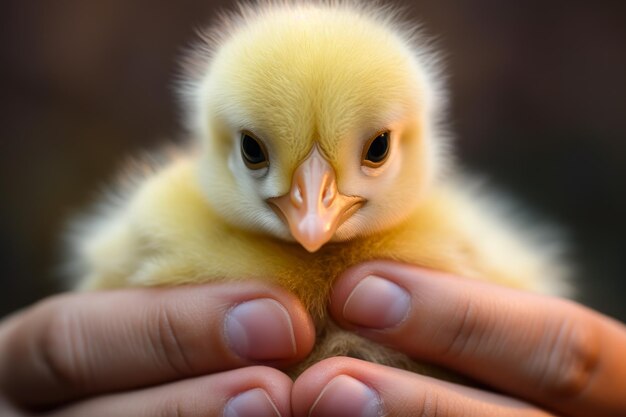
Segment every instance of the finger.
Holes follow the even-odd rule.
[[[313,346],[314,330],[310,318],[295,297],[282,290],[256,284],[238,283],[234,285],[221,284],[160,289],[143,289],[63,295],[46,301],[14,317],[0,328],[0,389],[14,401],[24,406],[44,406],[99,393],[122,390],[235,368],[260,362],[280,367],[289,365],[305,357]]]
[[[151,417],[155,416],[170,417],[195,417],[218,416],[228,417],[247,416],[270,417],[290,417],[290,395],[292,382],[286,375],[272,368],[250,367],[172,383],[157,387],[123,393],[107,395],[87,400],[52,412],[46,417],[103,417],[118,416]]]
[[[335,287],[331,308],[334,317],[344,326],[355,329],[364,336],[391,346],[412,356],[454,369],[497,388],[572,415],[624,415],[626,408],[626,362],[622,359],[626,348],[626,331],[623,325],[571,302],[499,287],[485,283],[458,278],[388,262],[374,262],[348,271]]]
[[[442,381],[397,369],[349,358],[334,358],[319,363],[310,368],[298,378],[294,384],[291,401],[294,416],[321,417],[345,416],[364,417],[392,416],[452,417],[488,417],[493,416],[528,417],[547,417],[552,415],[523,402],[499,395]]]

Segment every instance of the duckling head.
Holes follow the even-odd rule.
[[[202,143],[198,168],[203,191],[210,205],[228,222],[237,227],[300,243],[309,252],[315,252],[326,243],[344,241],[380,232],[396,225],[408,217],[443,168],[447,141],[438,129],[442,100],[434,55],[407,26],[399,23],[391,12],[362,5],[298,3],[293,5],[270,4],[253,8],[243,7],[204,37],[203,45],[195,56],[195,72],[185,89],[190,115],[189,123],[192,134]]]

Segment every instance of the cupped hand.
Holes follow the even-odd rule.
[[[406,353],[417,360],[433,363],[467,376],[489,387],[490,391],[467,387],[348,358],[335,358],[318,363],[308,370],[294,383],[292,405],[296,416],[464,416],[539,416],[558,415],[587,417],[626,416],[626,326],[570,301],[513,290],[486,283],[459,278],[389,262],[373,262],[348,270],[335,286],[330,307],[331,313],[340,325],[375,341]]]
[[[313,347],[314,331],[310,318],[295,297],[279,289],[253,283],[237,283],[182,287],[166,289],[137,289],[92,293],[77,293],[52,297],[6,319],[0,325],[0,415],[26,416],[35,411],[47,416],[191,416],[222,415],[289,416],[292,382],[284,373],[270,367],[288,366],[304,358]]]

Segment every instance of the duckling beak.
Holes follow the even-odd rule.
[[[270,204],[289,226],[292,235],[308,252],[315,252],[332,238],[337,228],[361,207],[365,201],[362,197],[349,196],[339,193],[337,186],[335,171],[322,155],[316,144],[312,151],[298,167],[294,173],[290,191],[284,195],[267,199]]]

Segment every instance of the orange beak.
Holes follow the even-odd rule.
[[[338,192],[334,170],[321,154],[316,144],[309,155],[294,172],[290,191],[285,195],[268,199],[268,201],[288,225],[292,235],[308,252],[315,252],[332,238],[337,228],[361,207],[365,200],[361,197],[347,196]]]

